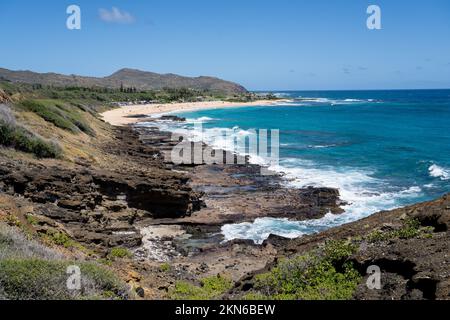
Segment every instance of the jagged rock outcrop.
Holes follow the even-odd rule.
[[[330,240],[352,239],[358,246],[357,252],[352,256],[351,260],[363,278],[354,295],[355,299],[363,300],[394,299],[450,299],[450,256],[449,251],[450,235],[449,231],[450,219],[450,193],[439,199],[394,210],[378,213],[361,220],[313,235],[291,240],[273,236],[266,240],[265,245],[277,248],[279,256],[290,257],[305,253]],[[367,285],[368,276],[367,272],[368,266],[378,266],[381,270],[381,282],[382,288],[379,290],[369,289]],[[397,231],[405,227],[405,221],[417,221],[418,225],[410,227],[409,234],[403,235]],[[431,233],[421,233],[417,231],[428,227]],[[376,235],[384,235],[377,240]],[[270,268],[273,264],[269,264],[266,268]],[[375,240],[370,237],[375,234]]]
[[[380,267],[383,273],[381,278],[382,290],[369,290],[364,283],[358,287],[355,298],[359,299],[450,299],[450,293],[450,235],[449,231],[450,221],[450,193],[437,200],[429,202],[395,210],[385,214],[391,217],[390,221],[382,224],[377,228],[386,229],[396,228],[401,219],[413,218],[419,221],[421,227],[429,227],[433,228],[433,233],[426,237],[416,237],[409,239],[393,238],[386,241],[381,241],[374,243],[365,243],[354,257],[354,261],[363,273],[371,265],[376,265]]]
[[[48,218],[55,222],[62,223],[69,234],[80,242],[109,247],[121,245],[129,247],[139,246],[142,237],[134,225],[136,220],[147,218],[157,219],[166,218],[181,218],[191,214],[202,207],[201,194],[192,190],[187,184],[189,179],[183,175],[164,168],[159,159],[157,150],[143,146],[131,129],[124,128],[116,131],[120,138],[113,149],[117,154],[121,154],[138,167],[144,164],[148,170],[139,170],[130,166],[129,171],[122,171],[120,167],[111,166],[111,170],[78,165],[60,167],[9,159],[0,159],[0,191],[13,196],[20,196],[34,203],[38,216],[43,223],[43,232],[48,224]]]
[[[48,168],[39,166],[33,167],[29,165],[25,168],[7,163],[1,163],[0,176],[0,186],[3,192],[12,195],[19,195],[34,202],[40,209],[41,215],[65,224],[75,238],[81,242],[94,243],[101,243],[106,246],[112,246],[120,244],[132,247],[138,245],[140,241],[140,236],[133,224],[136,219],[145,217],[162,218],[172,218],[186,216],[197,210],[201,203],[199,195],[177,181],[175,177],[131,177],[113,173],[85,169],[71,170],[52,167]]]

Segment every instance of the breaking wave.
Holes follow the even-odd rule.
[[[429,167],[429,172],[430,176],[435,178],[439,178],[442,180],[449,180],[450,178],[450,170],[439,166],[435,164],[434,164]]]

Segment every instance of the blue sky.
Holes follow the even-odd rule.
[[[191,76],[210,75],[241,83],[250,90],[377,89],[418,88],[450,88],[450,1],[446,0],[316,0],[312,1],[292,0],[146,0],[98,1],[94,0],[50,1],[35,1],[16,0],[0,2],[0,29],[1,36],[0,67],[15,69],[99,76],[108,75],[121,68],[128,67],[163,73],[174,73]],[[366,26],[366,9],[371,4],[379,5],[382,11],[382,30],[368,30]],[[72,4],[80,5],[82,16],[82,30],[68,30],[66,26],[66,8]],[[112,14],[112,7],[118,8],[119,14]]]

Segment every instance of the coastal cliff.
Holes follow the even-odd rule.
[[[253,299],[449,299],[448,227],[450,211],[450,195],[434,201],[388,212],[382,212],[357,222],[293,240],[272,236],[261,245],[239,240],[224,242],[220,230],[224,224],[252,221],[260,217],[281,217],[297,220],[317,219],[329,213],[342,214],[338,190],[330,188],[285,189],[280,182],[282,177],[264,178],[258,175],[260,168],[252,164],[223,166],[176,166],[165,159],[164,153],[174,145],[170,134],[153,128],[112,127],[100,118],[95,107],[83,101],[60,100],[20,93],[10,96],[4,92],[4,102],[14,101],[2,109],[2,147],[0,151],[0,298],[13,299],[65,298],[172,299]],[[84,284],[95,284],[74,294],[60,287],[68,264],[79,264],[85,272]],[[382,288],[378,291],[367,288],[367,268],[372,265],[380,267]],[[284,269],[297,276],[283,286]],[[22,270],[37,270],[31,278],[23,277]],[[48,294],[58,287],[60,296]],[[310,274],[309,278],[301,278],[301,274]]]

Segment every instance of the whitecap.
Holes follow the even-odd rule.
[[[214,121],[215,119],[208,117],[201,117],[197,118],[190,118],[186,119],[186,123],[194,124],[198,123],[202,123]]]
[[[450,170],[446,168],[441,167],[435,164],[434,164],[429,167],[429,172],[430,176],[435,178],[439,178],[442,180],[449,180],[450,178]]]
[[[319,232],[323,230],[359,220],[376,212],[398,208],[400,200],[414,198],[421,195],[422,189],[418,186],[414,186],[401,190],[391,190],[385,181],[373,177],[370,170],[363,171],[350,168],[343,168],[339,171],[330,167],[318,168],[314,162],[291,158],[282,161],[282,165],[272,166],[268,169],[284,174],[286,186],[295,188],[316,187],[327,187],[339,189],[341,198],[347,205],[343,206],[345,213],[338,215],[328,214],[322,219],[302,221],[290,221],[286,219],[266,218],[256,220],[252,223],[223,225],[222,232],[226,240],[239,239],[249,239],[261,244],[271,234],[282,236],[288,238],[296,238],[308,234]],[[384,192],[379,190],[390,190]]]
[[[348,102],[363,102],[363,100],[355,99],[346,99],[343,101]]]
[[[308,148],[313,149],[317,149],[332,148],[338,146],[335,144],[332,144],[328,145],[308,145]]]

